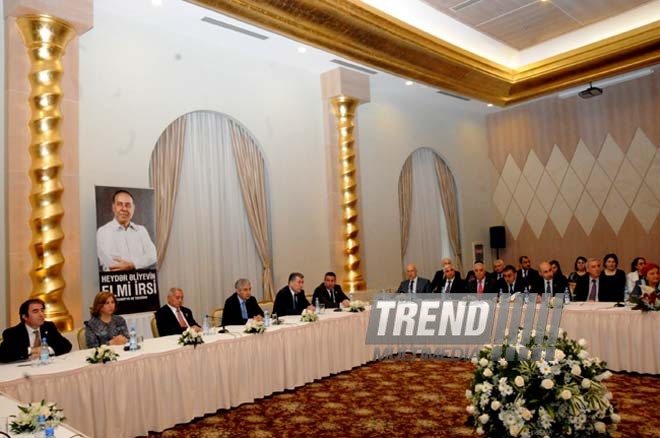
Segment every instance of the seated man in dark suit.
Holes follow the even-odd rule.
[[[496,281],[491,278],[486,271],[485,266],[482,262],[476,262],[473,267],[473,271],[475,275],[475,279],[468,282],[466,288],[466,293],[473,293],[479,295],[486,293],[496,293],[495,286]]]
[[[586,280],[580,281],[577,283],[574,291],[574,297],[575,301],[606,302],[616,302],[621,300],[619,291],[606,290],[605,288],[601,288],[601,281],[600,283],[602,269],[601,261],[597,259],[590,259],[587,263],[587,271]]]
[[[21,304],[19,311],[21,322],[15,326],[4,330],[2,344],[0,344],[0,362],[10,362],[27,359],[40,354],[40,348],[42,344],[42,339],[45,338],[52,354],[59,355],[67,353],[72,349],[71,343],[61,335],[53,323],[44,319],[45,303],[39,299],[30,299]]]
[[[314,312],[315,308],[309,302],[306,297],[303,289],[304,283],[304,277],[302,273],[294,272],[289,275],[288,285],[283,287],[276,295],[273,308],[273,314],[277,314],[278,317],[289,315],[300,315],[306,309]]]
[[[252,287],[249,280],[242,278],[235,282],[235,288],[236,292],[226,299],[223,311],[221,326],[234,325],[242,325],[246,323],[248,319],[252,318],[258,321],[262,321],[264,314],[257,301],[251,294]]]
[[[528,256],[519,256],[519,262],[521,267],[517,274],[517,279],[527,284],[528,287],[533,287],[540,279],[539,273],[535,269],[531,268],[531,261]]]
[[[181,288],[174,287],[169,290],[167,297],[167,303],[155,312],[156,320],[159,336],[165,336],[184,333],[183,332],[190,327],[201,333],[202,330],[197,323],[194,318],[191,310],[182,306],[184,294]]]
[[[531,287],[531,291],[537,294],[536,302],[540,303],[544,295],[557,296],[563,297],[563,293],[567,290],[568,284],[565,277],[562,276],[554,277],[554,271],[549,262],[543,261],[539,266],[540,277]]]
[[[324,282],[319,285],[315,290],[312,299],[312,303],[316,303],[317,298],[320,304],[324,304],[326,308],[339,308],[340,306],[347,307],[350,303],[347,296],[343,292],[340,285],[336,284],[336,276],[334,272],[327,272],[324,277]]]
[[[465,284],[458,275],[455,270],[453,266],[447,264],[444,269],[444,275],[445,279],[443,283],[440,288],[435,292],[444,294],[447,293],[465,293]]]
[[[444,269],[448,266],[453,266],[451,258],[443,258],[441,262],[442,268],[435,273],[431,282],[431,292],[433,293],[440,292],[441,288],[445,281],[445,273]],[[461,279],[461,273],[455,270],[455,274],[458,279]]]
[[[417,269],[415,264],[408,264],[406,267],[406,275],[408,279],[402,282],[397,290],[397,293],[431,293],[431,289],[430,280],[417,276]]]
[[[499,281],[495,284],[495,292],[499,294],[512,294],[518,292],[523,292],[526,286],[527,288],[527,283],[517,278],[517,272],[514,266],[510,265],[506,265],[503,271],[503,279]]]

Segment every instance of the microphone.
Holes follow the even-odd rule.
[[[218,331],[219,334],[229,333],[227,329],[226,329],[224,325],[222,325],[220,329]]]

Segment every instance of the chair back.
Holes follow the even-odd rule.
[[[77,338],[79,350],[84,350],[88,348],[86,342],[86,329],[87,328],[83,327],[78,330],[77,334]]]
[[[211,322],[214,327],[220,327],[222,322],[223,310],[223,308],[217,308],[212,312],[211,317]]]
[[[160,337],[159,336],[156,320],[155,316],[154,315],[151,319],[150,324],[152,334],[154,338]]]

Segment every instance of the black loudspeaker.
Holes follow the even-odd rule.
[[[490,247],[498,249],[506,248],[505,226],[494,226],[490,228]]]

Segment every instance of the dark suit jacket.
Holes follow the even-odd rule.
[[[273,313],[279,315],[277,317],[289,315],[300,315],[310,304],[305,295],[304,290],[296,294],[296,303],[294,307],[293,297],[288,285],[277,292],[273,307]]]
[[[541,277],[537,270],[531,268],[528,270],[528,274],[526,278],[523,278],[522,268],[517,271],[517,281],[521,281],[527,284],[530,288],[534,286],[536,283]]]
[[[316,299],[318,298],[320,304],[324,304],[326,308],[336,308],[340,307],[341,302],[348,299],[348,298],[343,292],[340,285],[336,284],[334,287],[334,302],[332,299],[331,295],[323,283],[321,283],[314,291],[312,303],[316,303]]]
[[[505,280],[501,279],[495,283],[493,292],[498,293],[501,288],[502,293],[509,293],[509,287]],[[514,284],[513,293],[519,292],[523,292],[527,283],[517,278]]]
[[[444,284],[445,279],[444,274],[444,270],[438,270],[435,274],[431,282],[431,293],[441,292],[441,288]],[[461,280],[461,273],[455,270],[455,278]]]
[[[608,289],[608,283],[603,281],[603,277],[601,276],[598,283],[598,302],[612,302],[623,301],[623,291],[619,291]],[[591,276],[586,275],[586,281],[579,281],[576,285],[574,292],[574,297],[575,301],[587,301],[591,287]]]
[[[431,293],[431,284],[429,280],[421,277],[417,277],[417,280],[415,284],[416,292],[414,293]],[[398,289],[397,288],[397,293],[408,293],[410,280],[402,281]]]
[[[165,336],[183,333],[185,329],[180,326],[179,322],[174,314],[167,304],[155,312],[156,320],[159,336]],[[199,325],[195,320],[190,309],[181,306],[181,311],[189,325],[191,326]]]
[[[243,319],[241,310],[240,301],[236,292],[226,299],[223,311],[222,320],[222,326],[231,325],[242,325],[246,323],[248,319]],[[251,296],[245,303],[247,312],[249,318],[252,318],[257,315],[263,316],[264,314],[255,297]]]
[[[29,337],[23,321],[17,325],[3,331],[3,341],[0,345],[0,362],[10,362],[27,359],[28,357]],[[46,338],[48,345],[52,348],[56,355],[66,354],[71,350],[72,346],[70,342],[60,334],[55,325],[49,321],[45,321],[40,328],[40,336]]]
[[[487,274],[488,278],[490,278],[492,281],[494,283],[500,280],[503,280],[503,277],[502,277],[503,273],[498,274],[498,273],[494,271],[492,272]],[[501,277],[501,278],[498,278],[498,275],[502,276]]]
[[[563,296],[563,294],[568,287],[568,283],[565,277],[561,276],[552,278],[552,292],[553,296],[560,295],[558,296]],[[541,276],[536,281],[531,287],[530,293],[531,292],[543,295],[545,292],[545,281]]]
[[[497,293],[495,286],[496,282],[492,279],[487,276],[484,279],[484,284],[483,293]],[[472,280],[467,283],[466,290],[467,293],[471,293],[478,294],[477,287],[477,280]]]
[[[466,285],[464,281],[456,276],[456,277],[452,279],[451,287],[448,293],[464,293]],[[439,288],[434,293],[442,293],[444,290],[446,285],[447,279],[445,279]]]

